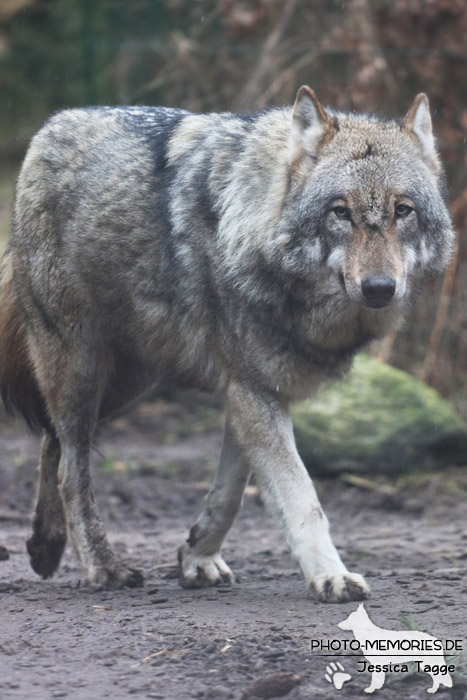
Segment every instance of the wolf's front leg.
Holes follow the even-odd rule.
[[[315,489],[296,449],[291,420],[285,407],[273,396],[256,393],[241,385],[230,385],[228,395],[232,428],[255,475],[260,493],[269,511],[283,527],[290,547],[302,570],[311,595],[324,602],[341,602],[366,599],[370,589],[361,575],[348,572],[333,544],[329,532],[328,521],[320,506]]]
[[[234,582],[234,575],[221,556],[220,551],[223,540],[231,526],[240,507],[245,487],[249,476],[250,470],[241,453],[231,430],[229,416],[227,416],[220,462],[214,481],[209,492],[205,508],[195,524],[191,528],[187,542],[179,549],[180,583],[183,587],[190,588],[211,586],[223,582]]]

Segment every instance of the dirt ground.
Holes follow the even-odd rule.
[[[311,650],[311,640],[352,640],[351,632],[340,631],[336,625],[358,607],[355,603],[327,606],[307,599],[301,577],[289,556],[282,536],[267,518],[253,486],[248,489],[243,509],[224,546],[224,557],[239,578],[236,585],[194,591],[181,589],[177,583],[176,551],[199,512],[221,446],[220,413],[209,404],[184,406],[162,399],[141,405],[104,429],[94,455],[98,501],[114,547],[123,557],[146,569],[146,583],[142,589],[116,591],[91,588],[82,584],[78,564],[69,546],[57,577],[42,582],[29,567],[25,547],[35,490],[37,442],[21,425],[0,419],[0,544],[8,550],[0,564],[0,700],[67,698],[73,700],[160,698],[169,700],[274,697],[285,691],[289,700],[327,698],[365,697],[370,674],[356,671],[359,657],[321,656]],[[372,588],[372,597],[365,606],[374,623],[385,628],[423,630],[444,639],[461,640],[466,650],[467,624],[467,484],[463,470],[450,470],[447,474],[413,478],[384,488],[357,488],[336,479],[316,484],[337,544],[348,567],[365,575]],[[376,695],[383,698],[423,699],[432,680],[424,673],[388,674],[386,684]],[[456,700],[467,697],[467,653],[450,660],[456,666],[453,689],[439,689],[439,696]],[[340,661],[351,678],[340,691],[324,677],[330,661]]]

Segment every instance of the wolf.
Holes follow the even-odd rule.
[[[220,463],[204,509],[179,551],[180,583],[186,587],[208,586],[235,579],[221,555],[221,545],[241,505],[244,488],[252,470],[266,508],[282,527],[312,596],[326,603],[365,599],[370,589],[361,575],[347,571],[332,541],[327,520],[296,447],[288,410],[290,402],[310,395],[320,384],[349,370],[356,351],[400,325],[420,280],[447,267],[455,238],[445,199],[443,174],[434,139],[427,96],[418,94],[405,118],[397,121],[324,109],[309,86],[301,87],[293,106],[272,108],[256,114],[193,114],[176,108],[104,107],[64,110],[51,118],[32,140],[18,178],[10,240],[2,261],[0,296],[0,383],[4,404],[42,432],[37,503],[28,548],[32,568],[45,579],[57,570],[69,532],[88,582],[119,587],[142,585],[142,572],[117,558],[110,546],[96,507],[89,464],[90,451],[97,424],[158,384],[216,392],[225,399],[226,420]]]
[[[434,637],[426,633],[411,630],[397,631],[384,629],[377,626],[371,621],[363,604],[360,604],[357,609],[338,625],[340,629],[352,632],[359,643],[364,656],[376,670],[372,671],[371,684],[365,689],[365,693],[372,693],[384,686],[385,674],[394,665],[407,665],[411,663],[416,663],[417,669],[429,673],[432,678],[433,684],[426,692],[435,693],[441,685],[451,688],[453,684],[449,669],[454,668],[446,664],[443,653],[442,643]],[[393,650],[393,655],[388,650]]]

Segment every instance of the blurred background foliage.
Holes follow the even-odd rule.
[[[31,135],[51,113],[65,107],[99,104],[163,104],[198,111],[252,110],[293,101],[297,88],[305,82],[314,88],[322,102],[338,109],[374,112],[395,118],[405,114],[415,94],[425,90],[430,98],[439,148],[447,171],[451,209],[459,236],[458,251],[444,279],[426,285],[408,327],[373,348],[374,354],[422,378],[453,400],[462,415],[467,416],[467,190],[465,180],[467,113],[466,69],[467,49],[467,5],[463,0],[202,0],[0,0],[0,247],[7,239],[15,176]]]

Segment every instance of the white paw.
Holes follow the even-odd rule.
[[[314,578],[309,587],[309,595],[314,598],[322,602],[346,602],[356,600],[365,600],[370,595],[370,588],[361,575],[355,573],[346,572],[337,574],[320,574]]]
[[[233,573],[219,554],[215,554],[207,556],[200,556],[195,554],[191,549],[188,544],[183,544],[178,551],[179,569],[179,581],[182,587],[187,588],[202,588],[217,585],[223,583],[235,583],[235,578]]]
[[[340,662],[331,662],[326,668],[326,672],[325,677],[328,682],[333,684],[335,688],[339,690],[342,689],[343,685],[351,679],[351,675],[345,672],[344,668]]]

